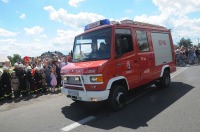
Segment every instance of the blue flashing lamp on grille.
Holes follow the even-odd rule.
[[[102,20],[86,25],[84,31],[94,28],[99,26],[106,25],[110,25],[110,20],[106,19]]]

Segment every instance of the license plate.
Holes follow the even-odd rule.
[[[69,90],[68,93],[68,95],[73,96],[79,97],[79,93],[80,92],[76,91]]]

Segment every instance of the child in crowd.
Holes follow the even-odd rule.
[[[16,73],[14,70],[11,74],[11,87],[13,91],[13,94],[15,98],[18,98],[20,94],[19,91],[19,79],[16,75]]]
[[[55,72],[53,69],[51,72],[51,83],[52,87],[51,91],[54,92],[55,90],[56,84],[57,86],[57,81],[56,77]]]

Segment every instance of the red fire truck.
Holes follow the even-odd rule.
[[[108,105],[114,110],[117,111],[123,108],[126,102],[128,91],[148,83],[154,82],[161,87],[165,88],[169,87],[171,81],[170,77],[170,73],[176,71],[175,62],[175,56],[173,43],[170,30],[162,26],[128,20],[124,20],[119,22],[111,21],[104,19],[85,26],[85,32],[75,37],[73,49],[72,62],[61,69],[62,79],[62,86],[61,90],[63,94],[75,101],[85,101],[90,102],[103,101],[107,101]]]

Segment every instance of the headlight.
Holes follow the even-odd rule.
[[[103,76],[91,76],[90,78],[90,82],[103,82]]]

